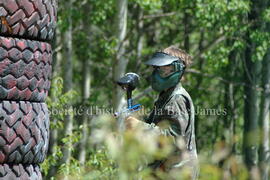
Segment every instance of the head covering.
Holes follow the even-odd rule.
[[[164,66],[172,64],[175,60],[176,61],[180,60],[180,58],[173,56],[170,55],[166,53],[160,52],[156,52],[152,57],[151,59],[144,63],[147,65],[156,66]]]

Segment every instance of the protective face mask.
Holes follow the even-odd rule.
[[[153,71],[151,78],[151,83],[153,90],[158,91],[156,92],[161,92],[169,88],[176,86],[180,80],[182,72],[181,71],[175,72],[170,75],[166,77],[161,77],[159,72],[156,70]]]

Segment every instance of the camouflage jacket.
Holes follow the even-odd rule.
[[[181,167],[186,165],[190,166],[194,166],[197,161],[197,156],[195,139],[195,135],[194,120],[195,112],[192,100],[190,96],[180,83],[175,87],[170,89],[165,92],[160,93],[158,100],[155,102],[154,107],[150,115],[145,121],[149,127],[155,129],[159,134],[167,136],[172,136],[176,140],[179,138],[183,139],[185,146],[183,149],[176,148],[176,153],[180,155],[184,152],[189,155],[185,158],[181,158],[180,162],[175,163],[172,167]],[[149,165],[155,168],[161,166],[164,161],[157,161]],[[164,121],[168,124],[165,128],[161,126]]]

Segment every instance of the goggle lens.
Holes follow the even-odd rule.
[[[158,72],[159,75],[163,78],[165,78],[169,76],[174,73],[174,70],[168,71],[165,70],[161,68],[156,66],[155,68],[154,66],[154,70]]]

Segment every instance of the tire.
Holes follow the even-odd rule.
[[[21,37],[26,39],[45,40],[52,40],[56,26],[56,16],[57,14],[56,7],[57,9],[56,0],[0,0],[0,6],[1,26],[0,24],[1,35],[12,37]]]
[[[39,166],[37,165],[24,165],[20,164],[16,165],[15,165],[4,164],[0,165],[0,180],[42,180],[42,177]]]
[[[9,101],[2,101],[0,104],[0,164],[6,163],[25,164],[31,164],[42,163],[45,159],[48,148],[49,134],[49,118],[48,111],[47,107],[45,103],[35,103],[27,102],[19,101],[21,102]]]
[[[13,38],[0,37],[0,100],[30,101],[35,102],[44,102],[48,94],[48,90],[50,89],[50,81],[52,69],[51,63],[52,59],[52,55],[51,48],[50,44],[43,42]]]

